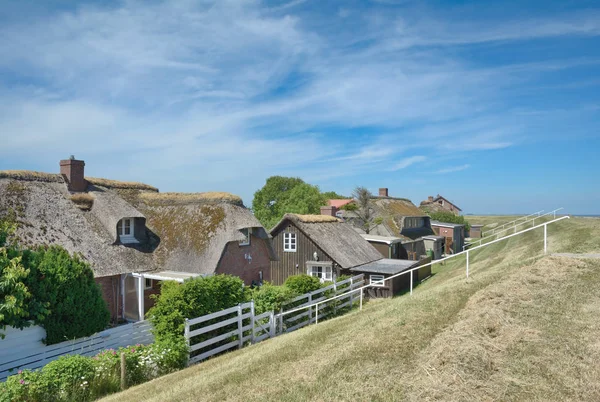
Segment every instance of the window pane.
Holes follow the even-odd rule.
[[[117,231],[118,235],[122,235],[123,234],[122,231],[123,229],[122,220],[120,220],[117,225]]]
[[[124,230],[123,234],[126,235],[130,235],[131,233],[131,220],[129,219],[125,219],[124,222]]]

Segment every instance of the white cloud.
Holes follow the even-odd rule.
[[[470,166],[469,164],[463,164],[465,165],[451,167],[438,170],[433,173],[438,174],[444,174],[456,172],[465,170],[471,167]]]
[[[403,169],[408,167],[414,164],[425,161],[427,158],[424,156],[411,156],[413,157],[408,157],[401,160],[395,163],[393,167],[389,170],[394,171],[395,171]]]
[[[349,5],[339,12],[345,18],[327,18],[327,29],[315,22],[316,16],[303,9],[303,0],[295,0],[270,9],[259,1],[179,2],[145,2],[130,0],[111,6],[80,6],[75,9],[37,18],[34,22],[15,19],[0,26],[0,96],[0,133],[11,133],[0,149],[0,158],[15,157],[23,164],[46,159],[51,167],[58,158],[72,153],[96,161],[98,175],[112,175],[116,178],[143,180],[168,186],[189,182],[199,190],[222,184],[232,191],[241,183],[257,188],[257,180],[281,172],[318,179],[385,170],[399,170],[447,152],[501,149],[519,143],[527,125],[527,116],[507,118],[497,107],[506,91],[524,83],[534,72],[570,68],[593,60],[584,60],[531,63],[507,67],[473,67],[457,54],[440,50],[438,45],[479,43],[565,35],[599,35],[595,13],[562,18],[461,25],[448,20],[399,18],[391,9],[357,12]],[[409,149],[421,155],[397,159]],[[377,128],[362,133],[363,127]]]

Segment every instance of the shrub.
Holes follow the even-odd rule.
[[[301,274],[288,277],[283,285],[290,289],[294,292],[299,295],[311,292],[320,289],[323,285],[318,278],[305,274]]]
[[[448,223],[465,224],[465,231],[469,231],[471,226],[469,222],[465,218],[464,216],[456,215],[451,212],[443,211],[436,212],[430,213],[431,220],[436,220],[442,222]]]
[[[153,332],[157,341],[180,337],[184,334],[185,319],[198,317],[232,307],[246,300],[246,292],[241,279],[230,275],[215,275],[207,277],[200,277],[187,280],[181,284],[170,281],[163,282],[161,286],[161,294],[153,296],[156,300],[155,305],[148,311],[147,315],[153,325]]]
[[[109,321],[109,313],[98,286],[95,282],[91,268],[78,255],[72,256],[64,249],[57,246],[22,251],[14,247],[0,249],[0,312],[0,326],[9,325],[18,328],[27,327],[31,320],[42,326],[47,332],[46,344],[60,343],[65,340],[88,336],[105,328]]]
[[[40,371],[21,370],[15,375],[9,376],[5,382],[0,384],[0,402],[27,401],[35,402],[48,400],[48,395],[53,395],[51,385],[42,375]]]
[[[188,360],[188,347],[183,337],[172,337],[159,340],[150,346],[147,356],[149,361],[156,367],[156,375],[160,376],[166,374],[185,368]]]
[[[61,356],[59,359],[49,363],[42,369],[40,380],[42,383],[47,384],[48,395],[53,395],[59,397],[56,399],[71,400],[88,400],[90,396],[90,382],[95,378],[95,365],[92,359],[88,357],[77,355],[69,355],[67,356]]]
[[[258,315],[268,311],[279,311],[283,303],[291,299],[297,295],[293,290],[285,286],[276,286],[269,283],[265,283],[260,288],[254,289],[252,295],[255,305],[255,314]]]
[[[99,286],[94,282],[93,272],[87,263],[77,255],[71,256],[63,247],[54,246],[50,247],[41,247],[32,251],[23,251],[22,264],[31,271],[28,280],[28,285],[36,303],[42,304],[49,310],[49,314],[43,318],[35,317],[37,323],[44,327],[47,333],[46,344],[60,343],[66,339],[72,339],[91,335],[106,328],[110,319],[110,314],[104,301]],[[41,308],[36,305],[35,309]]]

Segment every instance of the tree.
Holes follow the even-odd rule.
[[[337,199],[347,199],[351,197],[344,196],[339,194],[334,191],[328,191],[322,193],[326,200]]]
[[[253,212],[256,217],[267,230],[271,228],[282,218],[285,213],[314,214],[320,214],[320,206],[325,205],[326,199],[317,186],[309,185],[299,178],[276,176],[269,177],[264,186],[254,194],[252,205]]]
[[[373,197],[369,190],[364,187],[360,186],[355,188],[352,194],[353,198],[355,199],[356,207],[351,207],[357,216],[356,221],[359,225],[367,234],[375,227],[383,222],[383,219],[375,216],[375,212],[372,201]]]

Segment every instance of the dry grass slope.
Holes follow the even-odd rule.
[[[362,312],[356,312],[230,353],[113,396],[109,400],[130,401],[263,400],[377,400],[384,401],[407,400],[579,400],[600,401],[600,369],[596,363],[600,357],[600,290],[600,261],[542,256],[542,229],[473,252],[471,263],[472,275],[467,281],[464,274],[464,260],[434,266],[435,275],[415,289],[414,295],[368,302]],[[600,220],[571,219],[548,227],[549,247],[552,252],[566,252],[575,249],[588,252],[600,252]]]

